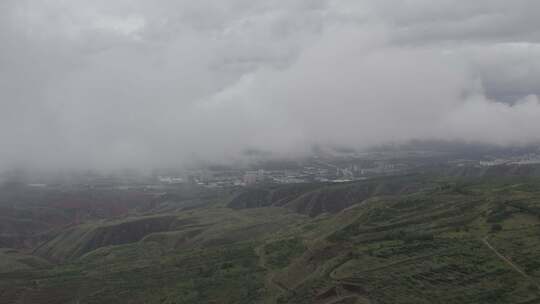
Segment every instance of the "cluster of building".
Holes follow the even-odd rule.
[[[158,176],[157,179],[160,184],[171,185],[185,183],[195,184],[206,187],[213,188],[221,188],[235,186],[246,186],[263,183],[288,184],[316,182],[330,182],[334,183],[355,181],[364,179],[371,176],[376,176],[386,174],[391,174],[406,170],[408,166],[404,164],[384,162],[384,161],[370,163],[367,167],[354,163],[341,163],[337,165],[326,162],[315,161],[302,165],[284,169],[265,169],[261,168],[255,169],[203,169],[184,172],[180,175],[176,176]]]
[[[498,158],[490,160],[479,161],[478,165],[485,167],[493,166],[508,165],[531,165],[540,164],[540,154],[531,153],[525,155],[509,157],[510,158]]]

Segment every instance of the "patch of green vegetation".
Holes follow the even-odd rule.
[[[0,248],[0,273],[7,273],[15,271],[24,271],[38,269],[43,269],[48,268],[53,266],[49,262],[41,258],[31,255],[22,253],[16,250],[12,249],[4,249]]]
[[[301,239],[296,237],[287,239],[274,241],[265,245],[264,248],[264,253],[266,260],[267,265],[273,268],[281,268],[285,267],[290,264],[291,260],[296,257],[302,254],[306,249],[306,248]]]

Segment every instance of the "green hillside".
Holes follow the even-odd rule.
[[[384,178],[340,185],[322,184],[271,186],[237,192],[231,200],[186,210],[158,211],[116,219],[88,221],[80,225],[67,227],[36,248],[32,254],[5,249],[0,252],[0,303],[308,303],[540,303],[540,183],[537,179],[455,178],[416,175]],[[311,207],[296,208],[304,204]]]

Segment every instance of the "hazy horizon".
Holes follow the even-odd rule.
[[[349,147],[363,149],[388,143],[405,143],[411,140],[438,140],[506,146],[540,143],[540,20],[537,16],[540,2],[531,0],[480,0],[469,3],[455,0],[426,1],[352,0],[295,0],[283,2],[236,0],[215,1],[71,0],[3,0],[0,6],[0,171],[13,167],[118,169],[177,166],[193,161],[231,161],[239,159],[249,149],[264,151],[283,157],[306,155],[314,145]]]

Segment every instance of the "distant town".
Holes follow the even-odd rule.
[[[105,174],[88,171],[84,172],[58,174],[52,178],[49,174],[46,178],[19,170],[4,172],[0,177],[0,183],[23,183],[27,186],[37,188],[60,187],[92,188],[96,189],[111,188],[119,190],[133,189],[156,192],[180,186],[195,186],[219,189],[234,187],[245,187],[260,184],[269,184],[324,183],[342,183],[389,175],[410,173],[433,165],[455,167],[470,167],[477,168],[510,165],[531,165],[540,164],[540,152],[536,151],[522,154],[505,154],[483,155],[479,157],[464,157],[458,155],[439,152],[414,150],[416,151],[392,151],[306,157],[305,159],[280,161],[276,160],[259,161],[248,165],[228,166],[210,165],[186,169],[159,169],[143,174],[135,170],[127,170]]]

